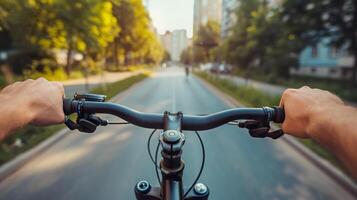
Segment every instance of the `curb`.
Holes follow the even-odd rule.
[[[46,139],[34,147],[22,153],[13,159],[8,162],[4,164],[0,167],[0,182],[1,182],[9,176],[10,176],[35,157],[42,153],[49,148],[49,147],[58,142],[67,136],[69,132],[72,132],[68,128],[64,128],[59,131],[50,137]],[[117,101],[120,99],[124,98],[130,94],[130,91],[134,90],[136,88],[145,82],[146,79],[143,80],[134,84],[127,89],[123,91],[116,95],[108,101]]]
[[[316,155],[316,154],[306,147],[304,146],[291,136],[286,135],[280,139],[280,140],[286,143],[307,159],[322,171],[326,173],[330,177],[354,196],[357,197],[357,184],[355,183],[338,169],[334,166],[325,160]],[[219,98],[227,105],[231,107],[243,107],[245,106],[232,97],[220,91],[209,83],[196,75],[194,76],[207,88]],[[276,128],[278,126],[273,125],[273,128]]]

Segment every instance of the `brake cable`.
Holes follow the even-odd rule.
[[[202,154],[202,160],[200,169],[198,174],[195,180],[188,190],[186,192],[184,195],[185,198],[193,188],[194,186],[198,181],[201,175],[204,168],[205,162],[205,150],[204,145],[202,139],[197,131],[194,131],[199,140],[200,144],[201,144]]]
[[[124,122],[109,122],[106,124],[110,125],[108,124],[113,125],[119,125],[130,124],[132,124],[126,121],[122,121]]]
[[[155,171],[157,178],[158,181],[161,186],[161,182],[158,170],[161,168],[157,165],[157,156],[158,152],[157,154],[160,144],[159,142],[156,148],[155,155],[155,161],[151,152],[150,143],[151,145],[151,139],[154,134],[157,130],[158,129],[154,129],[151,133],[148,139],[147,143],[147,147],[148,153],[152,162],[153,163],[155,167]]]
[[[157,166],[158,156],[159,149],[160,145],[160,141],[159,141],[156,148],[155,155],[155,166]],[[159,169],[160,168],[156,167],[155,168],[156,175],[160,186],[161,188],[161,182],[159,174]]]

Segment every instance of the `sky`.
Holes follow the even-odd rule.
[[[193,23],[193,12],[194,0],[142,0],[148,4],[148,8],[150,16],[152,19],[154,25],[157,29],[159,34],[163,34],[167,30],[171,31],[175,29],[187,29],[188,37],[192,37]]]

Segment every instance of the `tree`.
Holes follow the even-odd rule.
[[[212,51],[213,49],[219,45],[220,37],[220,24],[215,21],[209,20],[207,23],[199,28],[197,33],[194,38],[194,47],[193,51],[195,61],[200,62],[207,62],[215,60],[215,56]]]
[[[277,7],[270,6],[266,0],[242,0],[236,11],[236,21],[232,28],[231,27],[232,33],[222,43],[220,47],[220,52],[223,52],[223,59],[229,63],[237,66],[246,71],[247,73],[253,69],[250,67],[255,67],[261,72],[265,74],[270,74],[281,77],[288,77],[289,73],[289,68],[296,65],[297,58],[296,53],[299,49],[299,43],[297,39],[286,31],[286,25],[281,20],[281,16]]]
[[[193,47],[191,46],[186,47],[181,53],[180,58],[181,63],[184,63],[185,65],[189,65],[193,63]]]
[[[114,41],[112,45],[113,50],[112,56],[113,54],[114,61],[117,66],[119,65],[119,58],[123,56],[125,65],[133,64],[133,62],[142,62],[157,63],[161,61],[164,55],[163,49],[160,44],[154,33],[153,33],[149,16],[141,0],[123,0],[114,3],[113,9],[113,13],[117,20],[119,28],[121,26],[121,33],[117,34]]]
[[[112,14],[112,5],[110,1],[96,0],[81,0],[74,3],[69,0],[58,0],[56,7],[58,18],[63,24],[63,28],[66,34],[65,33],[67,52],[67,59],[66,70],[68,75],[71,70],[71,56],[73,50],[80,52],[89,54],[98,53],[102,53],[108,44],[113,41],[114,37],[120,30],[117,24],[116,18]]]
[[[171,57],[170,53],[166,50],[164,50],[164,56],[162,60],[162,62],[166,62],[171,61]]]
[[[224,58],[227,62],[235,65],[241,68],[246,69],[256,60],[257,50],[257,41],[253,38],[252,32],[256,31],[255,26],[252,26],[252,17],[258,8],[259,4],[259,0],[242,0],[239,5],[235,12],[236,18],[235,23],[232,28],[232,34],[223,42]]]
[[[116,19],[112,16],[111,9],[111,2],[104,0],[80,0],[73,2],[69,0],[54,0],[50,1],[34,0],[30,1],[24,0],[18,0],[14,1],[7,1],[0,3],[6,14],[4,20],[10,33],[11,37],[14,42],[14,47],[20,52],[33,52],[47,56],[54,49],[68,49],[67,58],[66,70],[69,75],[71,68],[71,52],[74,51],[89,55],[90,52],[101,52],[107,44],[113,40],[113,37],[119,30],[116,24]]]
[[[290,33],[302,40],[307,45],[313,45],[319,42],[324,37],[330,37],[330,45],[333,45],[337,47],[344,47],[354,56],[354,65],[351,80],[352,84],[356,82],[357,74],[357,1],[353,0],[340,0],[336,1],[328,0],[324,1],[318,0],[285,0],[282,4],[282,11],[283,19],[288,26]]]

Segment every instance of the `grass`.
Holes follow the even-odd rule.
[[[18,155],[30,149],[54,134],[66,126],[62,124],[61,125],[57,125],[45,127],[38,127],[30,125],[18,130],[13,134],[0,143],[0,165],[1,165],[14,158]],[[150,75],[147,73],[143,73],[112,83],[108,84],[106,88],[98,87],[91,90],[92,93],[105,94],[109,99],[121,92],[127,89],[134,84],[144,79]],[[16,140],[21,140],[22,144],[21,146],[15,145]]]
[[[249,74],[249,78],[261,81],[293,88],[299,88],[306,85],[311,86],[309,87],[324,89],[336,94],[342,98],[349,101],[353,101],[357,102],[357,91],[356,93],[357,87],[352,85],[348,80],[343,80],[327,78],[321,78],[317,77],[292,75],[291,77],[287,78],[280,78],[275,75],[271,74],[264,74],[261,72],[256,70],[252,70]],[[244,76],[245,72],[237,70],[233,74],[240,76]]]
[[[274,106],[279,104],[280,96],[271,96],[264,93],[254,88],[243,86],[238,86],[231,82],[231,81],[219,78],[218,77],[205,72],[195,72],[195,74],[202,78],[220,90],[229,95],[233,97],[240,102],[245,105],[251,107]],[[301,143],[321,157],[325,159],[337,167],[343,169],[341,164],[335,156],[326,149],[317,143],[310,139],[298,139]]]
[[[222,79],[218,77],[205,72],[195,72],[195,74],[204,79],[219,89],[238,100],[243,104],[251,107],[274,106],[279,104],[279,102],[280,98],[278,96],[274,96],[268,95],[252,87],[238,86],[230,81],[228,80]]]

